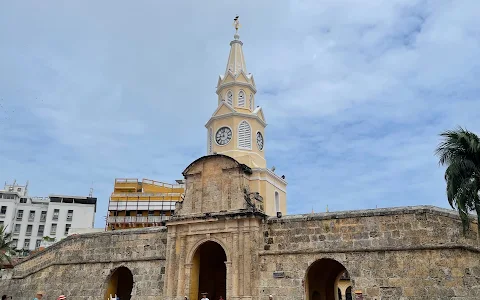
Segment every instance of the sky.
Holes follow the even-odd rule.
[[[262,106],[268,124],[265,135],[266,164],[288,180],[287,214],[347,210],[419,205],[449,207],[445,194],[444,167],[439,166],[433,151],[440,141],[439,132],[461,126],[480,134],[480,2],[476,0],[434,1],[406,0],[202,1],[1,1],[0,6],[0,181],[23,183],[29,180],[29,193],[33,196],[56,194],[88,195],[91,186],[98,201],[95,227],[103,227],[115,178],[147,178],[172,183],[192,161],[206,154],[206,123],[218,105],[215,90],[219,74],[224,72],[234,31],[232,23],[236,14],[240,14],[240,32],[248,71],[254,74],[257,86],[256,104]]]

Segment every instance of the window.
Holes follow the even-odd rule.
[[[41,213],[40,220],[41,222],[45,222],[46,221],[46,217],[47,213],[46,211],[42,211]]]
[[[33,225],[27,225],[26,235],[29,236],[32,234]]]
[[[131,215],[131,211],[126,211],[126,216],[130,216]]]
[[[52,235],[56,235],[57,225],[58,224],[53,224],[52,223],[51,228],[50,234]]]
[[[233,95],[232,91],[228,91],[226,95],[227,101],[227,103],[231,106],[233,106]]]
[[[12,242],[12,248],[16,248],[18,244],[18,239],[13,239]]]
[[[24,243],[24,247],[22,248],[27,249],[30,247],[30,239],[25,239]]]
[[[239,107],[245,107],[245,95],[244,91],[240,91],[238,95],[238,100],[237,102]]]
[[[154,211],[149,211],[148,214],[148,216],[154,216]]]
[[[137,212],[137,217],[142,217],[142,212],[140,211],[141,212]]]
[[[4,221],[0,221],[0,226],[4,226]]]
[[[43,236],[44,232],[44,229],[45,225],[39,225],[38,230],[37,236]]]
[[[276,190],[275,192],[275,211],[278,212],[280,211],[279,193]]]
[[[41,240],[36,240],[35,248],[39,248],[41,245]]]
[[[251,149],[251,128],[247,121],[243,120],[239,125],[238,136],[238,144],[239,148],[247,149]]]
[[[6,214],[7,208],[6,206],[1,206],[0,214],[3,215],[5,215]]]
[[[69,229],[71,228],[71,224],[66,224],[65,231],[64,235],[68,235]]]
[[[17,220],[21,221],[23,218],[23,210],[19,210],[17,213]]]
[[[59,214],[59,209],[54,209],[54,211],[53,215],[52,220],[56,220],[54,221],[58,220]]]
[[[21,192],[21,188],[17,188],[17,192]]]
[[[212,154],[213,150],[213,129],[211,128],[209,128],[208,139],[208,153],[211,154]]]
[[[67,221],[72,221],[73,217],[73,210],[68,210],[67,217]]]
[[[18,233],[17,234],[19,233],[21,228],[21,224],[16,224],[14,229],[14,233]]]
[[[25,198],[21,198],[20,201],[20,203],[27,203],[27,199]]]
[[[28,221],[34,221],[35,217],[35,211],[30,211],[29,213],[29,217]]]

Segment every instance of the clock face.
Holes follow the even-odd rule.
[[[221,127],[217,132],[215,136],[216,142],[218,145],[222,146],[226,145],[231,141],[232,137],[232,132],[230,128],[226,127]]]
[[[260,132],[257,132],[256,141],[257,141],[257,145],[259,150],[263,150],[264,143],[263,136]]]

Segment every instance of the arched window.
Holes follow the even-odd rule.
[[[280,211],[279,193],[276,190],[275,192],[275,211],[278,212]]]
[[[242,91],[240,91],[238,95],[238,102],[237,102],[239,107],[245,107],[245,93]]]
[[[211,128],[209,128],[208,139],[208,153],[211,154],[212,154],[213,148],[213,129]]]
[[[249,105],[250,110],[253,111],[254,104],[253,101],[253,94],[250,94]]]
[[[226,95],[226,102],[231,106],[233,106],[233,95],[232,91],[228,91]]]
[[[251,128],[248,122],[244,120],[239,124],[238,135],[238,148],[249,149],[250,151],[252,142],[250,141],[252,140],[251,133]]]

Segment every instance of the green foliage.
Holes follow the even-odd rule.
[[[443,140],[436,149],[436,153],[439,157],[439,164],[447,166],[445,174],[447,198],[452,208],[457,209],[462,221],[464,235],[469,228],[469,212],[474,211],[477,213],[478,226],[480,232],[480,198],[479,194],[480,190],[480,138],[475,134],[460,127],[458,129],[446,131],[440,134]]]
[[[6,229],[3,225],[1,226],[0,227],[0,265],[3,269],[5,262],[11,263],[11,256],[16,254],[14,250],[12,237],[11,233],[6,233]]]

